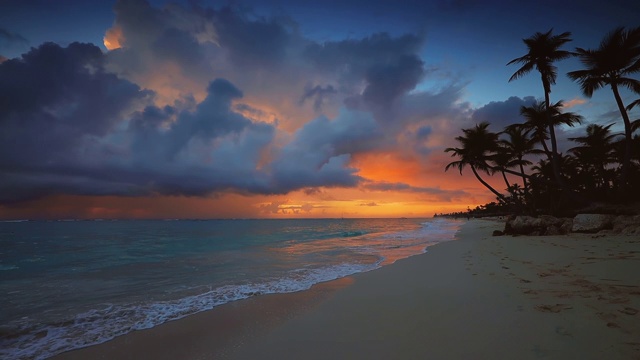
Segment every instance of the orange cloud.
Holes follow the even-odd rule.
[[[587,100],[582,98],[574,98],[564,103],[564,109],[568,109],[578,105],[581,105],[587,103]]]
[[[116,49],[121,48],[124,41],[123,33],[121,27],[115,26],[106,31],[103,41],[104,45],[108,50],[112,50]]]

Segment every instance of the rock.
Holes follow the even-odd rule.
[[[517,234],[528,234],[536,229],[533,224],[536,218],[529,216],[516,216],[515,218],[508,220],[507,224],[509,224],[510,232],[508,233]],[[506,226],[505,229],[506,231]]]
[[[502,231],[498,230],[494,230],[492,234],[492,236],[501,236],[505,234]]]
[[[564,218],[562,223],[560,225],[559,230],[561,234],[567,234],[571,232],[573,225],[573,219],[571,218]]]
[[[540,214],[539,219],[546,224],[560,227],[564,222],[566,220],[563,218],[557,218],[553,216],[547,215],[541,215]]]
[[[602,214],[579,214],[574,217],[573,221],[572,230],[574,232],[595,233],[601,230],[610,229],[613,227],[613,222],[614,218],[612,215]]]
[[[612,222],[612,232],[618,234],[625,234],[629,235],[634,234],[640,234],[640,215],[631,216],[625,215],[621,215],[614,218]]]
[[[528,216],[513,216],[508,219],[505,225],[504,233],[517,235],[518,234],[535,236],[540,235],[557,235],[566,234],[570,231],[572,224],[572,219],[557,218],[549,215],[542,215],[538,217]]]
[[[560,229],[559,227],[555,225],[552,225],[547,228],[545,234],[543,235],[559,235],[561,234]]]

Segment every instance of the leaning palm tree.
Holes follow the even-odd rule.
[[[506,189],[510,189],[511,185],[506,175],[506,171],[510,164],[512,157],[507,150],[502,147],[498,141],[495,153],[490,156],[489,160],[493,166],[491,166],[491,173],[500,172],[506,185]]]
[[[627,30],[620,27],[606,35],[596,50],[577,48],[576,51],[580,60],[586,69],[571,72],[567,74],[571,79],[578,82],[585,96],[591,97],[594,91],[608,85],[611,89],[624,122],[625,132],[625,149],[623,158],[620,185],[621,194],[625,193],[631,157],[631,151],[632,133],[631,122],[619,92],[619,87],[625,87],[640,94],[640,81],[629,76],[640,71],[640,27]]]
[[[552,35],[553,28],[545,33],[536,32],[532,37],[523,40],[528,50],[527,54],[518,58],[511,60],[507,65],[518,63],[523,65],[510,77],[509,82],[520,78],[535,69],[540,73],[544,91],[546,109],[550,108],[550,100],[549,95],[551,91],[551,85],[555,85],[557,74],[557,68],[553,63],[573,56],[573,53],[559,49],[565,44],[571,41],[570,37],[571,33],[567,32],[557,35]],[[554,127],[549,114],[547,114],[547,125],[549,132],[552,148],[552,155],[551,159],[555,177],[558,184],[562,186],[563,182],[561,178],[557,158],[558,151]]]
[[[507,126],[503,132],[508,137],[505,139],[501,139],[499,142],[500,147],[509,155],[510,161],[507,162],[507,167],[519,167],[520,173],[522,178],[524,192],[528,193],[527,177],[525,173],[524,167],[532,164],[529,160],[525,159],[525,156],[542,152],[535,148],[538,139],[528,136],[528,133],[523,126]]]
[[[462,129],[463,135],[455,138],[460,144],[460,148],[447,148],[444,152],[451,152],[451,157],[457,157],[460,159],[446,165],[445,170],[446,171],[454,167],[458,169],[461,175],[464,167],[468,165],[471,169],[477,180],[499,198],[501,202],[506,202],[505,197],[488,184],[478,173],[478,169],[488,174],[491,172],[491,166],[487,163],[497,146],[498,140],[498,135],[488,130],[489,123],[483,122],[474,127],[467,129]]]

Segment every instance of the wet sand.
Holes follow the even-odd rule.
[[[310,290],[291,294],[266,295],[232,303],[148,330],[134,332],[106,343],[58,355],[56,359],[324,359],[330,358],[355,359],[470,359],[474,358],[501,359],[640,359],[640,237],[579,234],[543,237],[513,236],[491,237],[492,230],[503,228],[503,221],[472,220],[464,224],[456,240],[430,247],[427,253],[402,260],[381,269],[316,286]]]

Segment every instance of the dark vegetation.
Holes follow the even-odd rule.
[[[637,77],[640,72],[640,27],[631,29],[617,28],[605,36],[597,48],[590,49],[576,48],[573,52],[562,49],[571,40],[569,31],[555,36],[550,30],[523,40],[527,48],[526,54],[507,63],[521,66],[508,81],[513,81],[533,72],[540,74],[544,99],[531,105],[521,107],[521,123],[511,124],[498,133],[488,131],[489,123],[483,122],[462,130],[462,135],[455,138],[459,145],[445,150],[457,159],[446,166],[444,171],[454,168],[461,172],[468,167],[480,183],[495,195],[497,201],[458,213],[446,214],[452,216],[484,216],[514,214],[534,214],[544,213],[559,216],[571,216],[581,209],[605,209],[609,212],[625,208],[634,208],[632,204],[640,202],[640,119],[632,120],[629,115],[634,107],[640,108],[640,84]],[[612,132],[613,123],[605,125],[590,123],[584,135],[567,139],[576,145],[563,154],[559,152],[555,129],[562,125],[571,127],[586,122],[580,115],[563,111],[563,100],[552,102],[550,98],[552,86],[556,84],[557,70],[554,62],[577,56],[584,68],[567,73],[568,78],[576,82],[586,97],[591,97],[596,90],[609,88],[625,129],[620,133]],[[500,176],[504,180],[505,190],[495,189],[483,179],[481,175]],[[620,94],[620,88],[626,88],[639,98],[625,105]],[[507,174],[518,181],[510,182]]]

